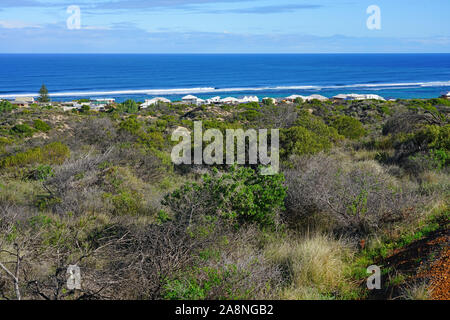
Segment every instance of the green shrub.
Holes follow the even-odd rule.
[[[247,277],[234,265],[230,265],[225,268],[219,269],[210,267],[196,268],[191,273],[180,279],[168,279],[164,285],[163,294],[164,299],[171,300],[204,300],[212,298],[222,300],[251,299],[250,290],[235,285],[231,279],[237,279]],[[217,290],[224,294],[223,296],[216,296]],[[251,272],[249,269],[247,272]]]
[[[239,118],[243,120],[252,121],[258,120],[257,119],[262,116],[261,115],[260,112],[259,112],[255,110],[247,110],[239,114]]]
[[[321,137],[314,133],[303,127],[293,127],[288,129],[283,129],[280,136],[281,148],[281,155],[284,159],[293,154],[300,155],[315,154],[322,151],[327,151],[331,149],[332,145],[331,140]]]
[[[83,105],[82,106],[80,110],[82,113],[88,113],[90,110],[90,106],[85,104]]]
[[[275,225],[276,221],[276,215],[283,206],[286,190],[283,185],[284,176],[280,174],[269,176],[262,175],[250,168],[232,166],[229,171],[224,173],[214,170],[212,175],[204,175],[201,183],[189,183],[165,197],[163,204],[171,208],[179,221],[184,221],[190,225],[194,221],[206,216],[217,217],[233,221],[239,224],[256,222],[262,227]]]
[[[139,108],[137,104],[134,100],[129,99],[118,105],[117,110],[122,112],[131,113],[137,113],[139,110]]]
[[[142,201],[141,197],[138,193],[134,192],[122,192],[117,195],[110,196],[110,198],[114,207],[114,213],[117,215],[138,215],[141,210],[141,201]]]
[[[121,122],[119,126],[121,130],[123,130],[132,134],[135,134],[140,130],[142,126],[141,122],[138,121],[135,116],[133,116]]]
[[[21,137],[30,137],[32,136],[34,132],[33,128],[32,128],[26,124],[16,124],[10,131],[12,135],[15,135]]]
[[[8,101],[3,100],[1,101],[0,102],[0,113],[3,112],[8,112],[13,111],[11,110],[18,108],[12,104]]]
[[[30,172],[29,177],[30,179],[39,180],[43,181],[50,177],[54,176],[54,172],[51,166],[47,165],[40,165]]]
[[[340,134],[350,139],[358,139],[365,135],[365,130],[362,123],[358,120],[352,117],[348,116],[340,116],[333,121],[332,125],[338,132]]]
[[[43,132],[47,132],[51,130],[51,126],[45,122],[39,119],[35,119],[37,120],[34,120],[34,127],[35,129]]]
[[[295,125],[303,127],[314,133],[318,136],[325,140],[327,140],[331,143],[337,143],[344,138],[339,134],[335,128],[327,126],[322,119],[316,116],[312,115],[306,111],[302,111],[299,116]]]
[[[47,164],[61,164],[70,156],[70,152],[69,148],[65,145],[59,142],[55,142],[41,147],[36,147],[23,152],[20,152],[14,155],[6,157],[0,160],[0,167],[2,168],[22,166],[38,163]]]

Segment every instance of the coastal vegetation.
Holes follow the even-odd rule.
[[[372,299],[445,299],[444,281],[434,277],[432,270],[444,257],[448,239],[449,215],[450,103],[444,99],[381,101],[374,100],[326,102],[297,100],[293,104],[254,103],[217,106],[158,103],[143,110],[131,99],[102,112],[93,111],[87,106],[67,112],[57,105],[43,104],[27,108],[16,108],[7,101],[0,101],[0,299]],[[205,129],[280,129],[281,169],[278,175],[262,176],[255,165],[240,166],[174,165],[169,157],[172,149],[171,133],[181,126],[192,131],[195,120],[201,120]],[[376,264],[382,269],[382,289],[370,291],[366,288],[367,267]],[[79,265],[82,273],[82,289],[70,290],[65,287],[68,265]],[[48,100],[48,93],[41,89],[41,98]]]

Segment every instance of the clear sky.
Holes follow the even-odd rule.
[[[373,52],[450,52],[450,0],[243,0],[0,0],[0,53],[286,53]],[[370,5],[379,6],[381,14],[381,30],[369,30],[365,22],[371,16],[366,11]],[[81,29],[68,29],[67,19],[72,15],[66,11],[71,4],[81,8]]]

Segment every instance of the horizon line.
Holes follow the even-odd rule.
[[[13,55],[17,54],[26,55],[40,55],[44,54],[61,55],[73,55],[77,54],[90,55],[103,54],[120,55],[277,55],[307,55],[311,54],[320,55],[334,54],[347,55],[362,54],[360,55],[390,54],[394,55],[417,54],[450,54],[450,52],[297,52],[299,53],[291,52],[222,52],[224,53],[216,52],[206,52],[202,53],[196,52],[188,52],[172,53],[168,52],[152,53],[144,53],[132,52],[128,53],[118,52],[53,52],[10,52],[12,53],[4,52],[5,53],[0,52],[0,55]]]

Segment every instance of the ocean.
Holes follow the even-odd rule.
[[[184,95],[193,94],[201,98],[254,95],[261,97],[280,97],[296,94],[304,95],[319,94],[329,97],[342,93],[378,94],[386,98],[433,98],[450,91],[450,54],[207,54],[203,55],[187,54],[8,54],[0,54],[0,98],[13,98],[17,96],[36,96],[41,85],[45,83],[53,100],[64,101],[82,98],[115,98],[119,101],[130,99],[141,101],[157,96],[178,100]]]

